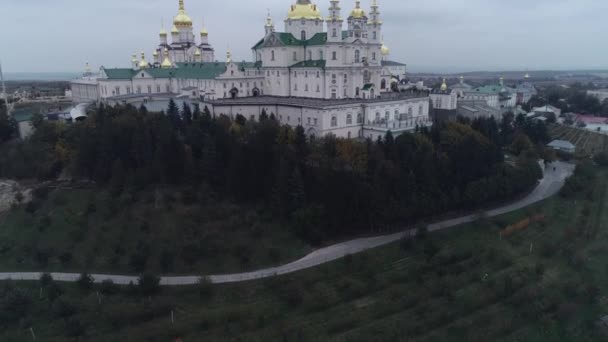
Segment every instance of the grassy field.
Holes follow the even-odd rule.
[[[552,139],[558,139],[570,141],[577,147],[577,155],[583,157],[593,156],[595,154],[608,149],[608,135],[598,133],[581,129],[573,128],[555,124],[549,126],[549,133]]]
[[[33,204],[21,206],[0,217],[0,271],[29,270],[92,272],[138,273],[144,271],[167,274],[208,274],[216,272],[237,272],[297,259],[307,253],[310,248],[287,229],[274,221],[272,216],[252,207],[239,206],[224,202],[217,203],[211,195],[183,190],[144,191],[135,195],[126,193],[114,198],[110,193],[93,189],[63,189],[54,191]]]
[[[608,189],[608,170],[597,170],[597,176],[581,191],[571,198],[555,197],[529,208],[493,219],[487,219],[451,230],[428,235],[426,239],[407,240],[292,275],[261,281],[230,285],[169,288],[152,297],[138,296],[133,288],[124,288],[117,294],[99,297],[93,292],[83,292],[74,285],[60,284],[66,294],[53,301],[34,283],[21,283],[14,285],[31,300],[22,319],[9,325],[0,334],[1,341],[23,341],[29,338],[29,327],[33,327],[39,339],[46,341],[63,341],[68,336],[84,336],[86,341],[169,341],[179,336],[185,341],[511,341],[608,341],[595,325],[598,317],[608,314],[607,292],[608,212],[606,197]],[[507,236],[499,233],[508,226],[539,215],[545,218]],[[171,323],[171,310],[176,322]]]

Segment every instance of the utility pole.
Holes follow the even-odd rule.
[[[2,92],[1,94],[5,104],[7,112],[7,115],[10,119],[12,112],[12,111],[14,104],[9,104],[6,89],[2,68],[1,61],[0,63],[0,81],[2,88]]]

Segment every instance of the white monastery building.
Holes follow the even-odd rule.
[[[215,115],[242,116],[255,121],[264,110],[269,115],[273,114],[283,124],[294,126],[302,125],[309,136],[321,136],[329,134],[347,138],[384,136],[389,130],[396,134],[432,124],[429,115],[432,96],[434,102],[450,108],[456,106],[456,92],[445,87],[431,94],[424,90],[399,90],[399,82],[405,79],[406,65],[388,59],[390,50],[383,43],[381,12],[376,0],[371,0],[369,10],[364,9],[360,1],[356,1],[350,11],[343,11],[339,0],[331,0],[325,18],[320,8],[309,0],[298,0],[289,7],[282,32],[276,30],[271,15],[267,16],[262,37],[252,46],[252,62],[234,62],[229,50],[223,63],[216,60],[207,29],[203,26],[197,39],[183,0],[179,0],[178,13],[174,18],[170,36],[163,26],[159,34],[159,44],[148,62],[145,53],[134,55],[129,68],[101,68],[96,79],[89,74],[83,79],[71,82],[75,101],[115,104],[131,103],[135,105],[180,98],[207,108]]]

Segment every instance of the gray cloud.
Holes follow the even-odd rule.
[[[423,1],[401,0],[378,0],[384,21],[384,37],[392,52],[391,58],[410,64],[412,70],[462,71],[466,70],[600,68],[608,67],[605,57],[607,49],[600,38],[605,29],[603,14],[608,11],[608,0],[445,0]],[[177,0],[106,0],[102,1],[80,0],[1,0],[0,5],[0,58],[7,70],[32,72],[47,71],[79,71],[87,60],[95,68],[101,65],[112,67],[129,65],[131,53],[145,51],[149,56],[158,42],[158,32],[163,18],[168,29],[177,10]],[[267,9],[271,12],[278,30],[282,30],[289,3],[284,0],[228,1],[186,0],[186,10],[195,22],[195,31],[199,31],[203,18],[210,33],[210,40],[216,50],[216,58],[223,59],[229,45],[236,60],[251,59],[250,47],[261,38]],[[342,1],[343,12],[348,12],[354,5],[354,1]],[[330,1],[316,1],[326,15]],[[370,0],[362,2],[368,8]]]

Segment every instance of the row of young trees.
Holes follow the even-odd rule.
[[[453,123],[436,124],[430,129],[395,137],[389,132],[384,139],[362,141],[341,139],[331,136],[313,140],[308,140],[302,127],[292,128],[280,125],[273,115],[263,114],[259,122],[249,121],[242,116],[232,119],[226,116],[212,117],[207,109],[191,108],[186,105],[180,110],[172,101],[166,113],[149,113],[143,108],[138,109],[131,106],[98,107],[86,121],[67,126],[46,122],[39,123],[35,134],[27,141],[0,156],[0,174],[11,176],[35,176],[41,178],[53,178],[66,168],[74,177],[91,180],[110,186],[114,192],[138,191],[159,183],[198,186],[202,184],[211,189],[221,198],[262,205],[312,243],[337,236],[370,231],[393,225],[399,225],[450,210],[470,209],[475,206],[514,195],[533,186],[540,176],[538,165],[532,158],[520,158],[516,165],[503,163],[503,147],[510,146],[515,136],[528,134],[534,142],[541,142],[545,137],[541,127],[508,115],[499,125],[494,119],[461,120]]]

